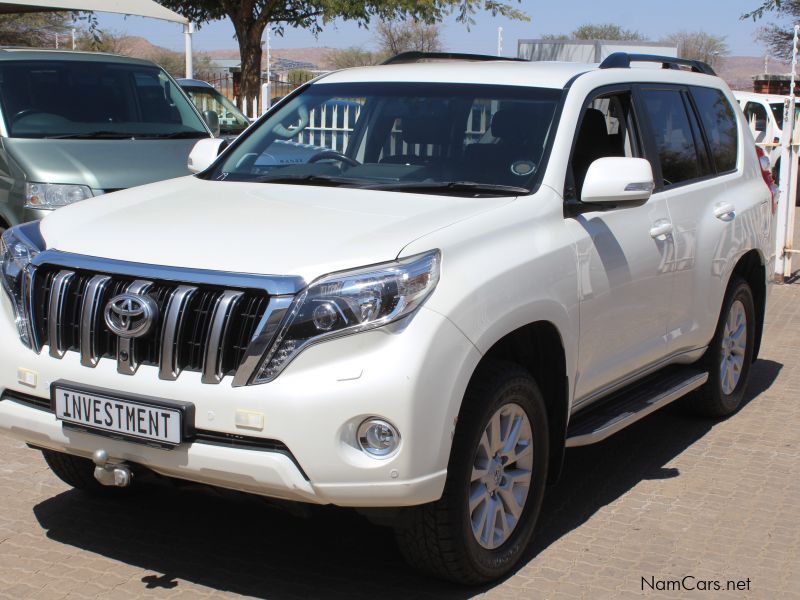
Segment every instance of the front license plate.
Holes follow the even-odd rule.
[[[145,442],[152,442],[168,445],[177,445],[182,442],[185,429],[186,403],[180,403],[170,407],[168,402],[149,399],[142,401],[129,397],[122,397],[92,389],[67,386],[55,382],[51,391],[56,418],[67,424],[114,436],[119,436]]]

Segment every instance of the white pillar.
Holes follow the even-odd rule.
[[[785,100],[784,113],[784,123],[781,142],[781,160],[779,193],[779,204],[777,212],[776,235],[776,261],[775,270],[778,277],[782,276],[787,277],[791,275],[792,250],[793,246],[794,213],[797,184],[797,147],[794,143],[795,137],[795,114],[796,98],[795,93],[796,73],[798,61],[798,36],[800,36],[800,26],[795,26],[794,31],[792,70],[790,89],[790,96]]]
[[[184,25],[185,47],[185,61],[186,79],[193,79],[193,62],[192,35],[194,32],[194,26],[191,22]]]
[[[498,27],[497,32],[497,56],[502,56],[503,52],[503,27]]]

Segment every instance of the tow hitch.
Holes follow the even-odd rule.
[[[106,486],[127,487],[131,484],[132,478],[132,474],[130,468],[124,463],[111,463],[107,452],[103,449],[98,449],[93,454],[92,459],[96,466],[94,472],[95,479],[101,484]]]

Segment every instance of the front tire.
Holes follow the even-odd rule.
[[[542,502],[547,475],[549,444],[548,422],[544,400],[535,381],[526,370],[511,363],[493,362],[484,366],[476,374],[467,391],[456,429],[444,492],[439,501],[412,509],[410,521],[396,530],[399,546],[406,560],[417,569],[437,577],[464,584],[478,584],[497,579],[509,573],[521,559],[530,541]]]
[[[691,405],[695,412],[704,416],[719,418],[728,416],[736,412],[741,406],[748,381],[753,358],[755,334],[755,312],[752,292],[747,282],[737,277],[731,281],[728,288],[715,335],[702,361],[709,372],[709,380],[699,391],[698,397]]]

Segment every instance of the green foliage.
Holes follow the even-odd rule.
[[[305,69],[292,69],[287,74],[287,81],[293,85],[299,86],[309,81],[315,77],[314,73],[309,70]]]
[[[430,24],[441,21],[449,14],[455,13],[459,21],[473,25],[475,12],[484,10],[495,16],[500,16],[520,20],[530,20],[525,13],[511,5],[519,4],[521,0],[317,0],[304,0],[297,2],[275,2],[271,0],[158,0],[161,4],[183,15],[195,23],[201,24],[229,17],[237,28],[237,23],[249,23],[265,26],[272,23],[279,35],[286,26],[297,27],[319,32],[324,24],[336,18],[356,21],[366,26],[373,17],[389,21],[410,18]]]
[[[437,52],[442,50],[439,27],[434,24],[429,24],[413,20],[405,21],[383,21],[379,22],[376,29],[379,54],[386,57],[409,51]]]
[[[647,38],[638,31],[625,29],[618,25],[613,23],[605,23],[603,24],[583,24],[569,34],[544,34],[541,39],[558,41],[574,39],[575,40],[610,40],[643,41]]]
[[[495,16],[524,20],[528,20],[527,16],[511,4],[519,4],[522,0],[303,0],[288,2],[272,0],[158,0],[161,4],[177,12],[198,25],[230,17],[239,44],[242,63],[242,95],[246,98],[255,98],[259,94],[262,51],[260,46],[264,30],[269,25],[276,34],[281,35],[286,27],[302,28],[318,34],[324,25],[336,19],[351,20],[366,28],[372,19],[387,21],[413,20],[428,24],[440,22],[449,14],[455,14],[459,21],[469,25],[474,23],[474,16],[478,10],[484,10]]]
[[[572,38],[580,40],[616,40],[639,41],[645,40],[645,36],[638,31],[625,29],[618,25],[613,23],[607,23],[603,24],[585,24],[580,26],[572,32]]]
[[[724,37],[717,36],[701,31],[694,32],[681,31],[671,34],[665,40],[677,46],[679,57],[689,59],[700,60],[714,66],[718,63],[719,59],[729,54],[729,49]]]
[[[61,41],[65,41],[64,36],[68,35],[72,20],[72,14],[68,12],[51,12],[46,13],[14,14],[0,16],[0,45],[11,46],[38,47],[55,47],[55,35],[62,36]]]
[[[766,12],[775,12],[782,22],[769,24],[759,30],[758,39],[766,45],[770,54],[777,58],[785,60],[791,59],[794,34],[794,24],[800,21],[800,0],[771,0],[765,2],[758,8],[751,12],[742,15],[742,19],[750,18],[757,20],[765,16]]]
[[[55,47],[56,36],[59,35],[59,47],[64,48],[71,48],[71,30],[76,28],[78,37],[94,39],[99,39],[99,30],[96,16],[92,13],[74,11],[66,12],[57,12],[19,13],[0,16],[0,46],[43,47]]]
[[[762,4],[752,11],[746,13],[741,16],[741,19],[745,19],[752,18],[754,21],[763,18],[767,12],[786,10],[787,5],[798,4],[797,0],[788,0],[784,1],[780,0],[764,0]]]
[[[343,49],[336,49],[329,52],[326,58],[330,66],[335,69],[341,69],[364,66],[369,66],[379,64],[384,58],[377,53],[358,47],[351,47]]]

